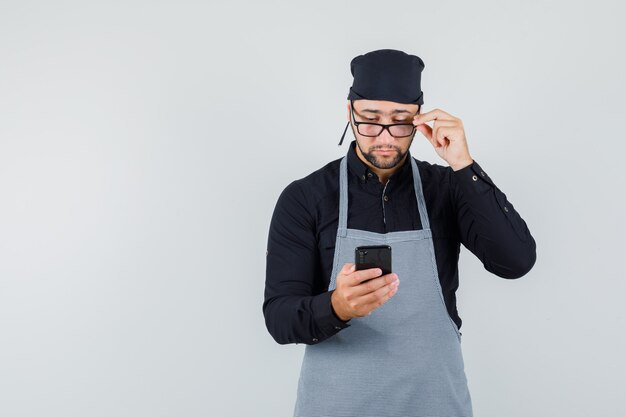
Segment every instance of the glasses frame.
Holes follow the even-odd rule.
[[[351,106],[350,105],[353,121],[358,133],[363,136],[368,137],[378,137],[386,129],[391,136],[395,138],[404,138],[412,136],[416,132],[415,126],[411,123],[382,124],[378,123],[368,122],[364,122],[356,121],[354,114],[353,99],[350,100]],[[360,132],[358,126],[362,124],[369,125],[375,125],[383,127],[378,135],[365,135]],[[396,136],[392,134],[389,128],[392,126],[400,126],[403,125],[410,125],[412,128],[410,135]],[[418,108],[417,112],[413,117],[417,116],[420,112],[422,106],[418,104]]]

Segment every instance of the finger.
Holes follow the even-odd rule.
[[[434,133],[432,128],[426,124],[422,124],[424,125],[420,125],[416,126],[416,129],[423,133],[426,138],[431,144],[432,146],[436,148],[440,147],[440,144],[438,143],[433,135]]]
[[[434,129],[439,126],[440,127],[444,127],[444,126],[448,127],[453,126],[458,126],[458,122],[454,120],[437,119],[433,124],[433,129]]]
[[[437,141],[443,145],[441,146],[443,146],[447,145],[447,141],[452,141],[452,139],[451,138],[455,131],[455,128],[451,127],[443,127],[438,129],[437,133],[434,135]]]
[[[352,276],[353,285],[359,285],[362,281],[378,277],[382,275],[382,270],[379,268],[370,268],[368,269],[355,271]]]
[[[430,141],[432,136],[432,129],[429,125],[425,124],[420,124],[422,125],[416,125],[416,129],[419,131]]]
[[[355,270],[355,264],[353,263],[345,263],[341,271],[344,275],[347,275],[351,273]]]
[[[364,306],[365,310],[373,310],[379,307],[386,302],[397,293],[399,286],[400,285],[388,284],[382,287],[376,291],[366,296],[367,297]]]
[[[421,124],[429,121],[436,120],[456,120],[456,118],[448,113],[445,112],[439,109],[433,109],[431,111],[419,114],[414,117],[414,123]]]
[[[384,275],[368,280],[367,282],[362,282],[354,289],[354,293],[356,296],[360,296],[372,293],[385,286],[392,283],[398,279],[397,274],[393,273],[388,274]]]
[[[432,139],[441,146],[445,146],[446,144],[445,140],[441,137],[439,132],[441,128],[448,127],[455,127],[458,125],[455,121],[443,120],[438,120],[433,124],[432,137],[435,139]]]

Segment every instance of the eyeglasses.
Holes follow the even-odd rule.
[[[359,134],[369,137],[375,137],[380,135],[386,128],[392,137],[401,138],[411,136],[415,130],[415,126],[411,123],[387,124],[383,124],[368,122],[359,122],[355,120],[353,105],[353,100],[351,100],[351,111],[353,120]],[[418,114],[421,106],[418,105]]]

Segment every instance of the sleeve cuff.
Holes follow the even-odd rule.
[[[342,329],[350,326],[349,321],[344,321],[338,318],[332,308],[331,297],[333,290],[331,290],[316,296],[313,301],[314,317],[319,328],[326,334],[331,335],[336,333]]]
[[[459,170],[455,171],[450,168],[452,176],[463,192],[467,197],[471,197],[475,195],[483,194],[496,186],[491,179],[475,160],[473,163]]]

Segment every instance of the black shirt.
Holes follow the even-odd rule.
[[[267,330],[279,344],[295,343],[316,344],[349,326],[349,321],[341,321],[332,309],[330,298],[332,291],[328,291],[338,225],[340,157],[303,178],[291,182],[280,194],[271,219],[266,252],[266,276],[263,309]],[[486,270],[502,278],[514,279],[525,275],[536,262],[536,244],[526,224],[505,195],[476,162],[459,170],[415,159],[420,175],[431,228],[439,278],[448,313],[460,330],[462,321],[457,312],[455,293],[458,287],[458,262],[461,243],[481,260]],[[356,141],[352,140],[348,152],[348,228],[359,229],[380,233],[422,229],[415,194],[409,152],[402,166],[390,176],[386,188],[355,152]]]

